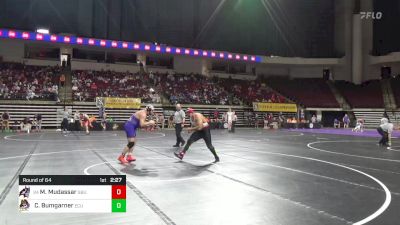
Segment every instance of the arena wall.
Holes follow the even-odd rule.
[[[24,58],[23,57],[22,62],[27,65],[38,66],[55,66],[60,64],[59,60],[53,60],[31,59]]]
[[[196,73],[206,75],[207,67],[207,63],[206,65],[205,59],[189,57],[178,56],[174,56],[174,70],[179,73]]]
[[[255,75],[245,74],[232,74],[220,72],[214,71],[210,71],[209,74],[210,77],[216,76],[217,77],[224,78],[228,78],[230,77],[234,79],[247,80],[255,80],[256,78],[256,76]]]
[[[95,61],[87,60],[75,60],[77,59],[71,61],[71,68],[74,70],[93,70],[97,71],[104,70],[110,70],[120,72],[126,72],[128,71],[133,73],[137,72],[141,69],[138,65],[134,64],[129,65],[125,64],[115,64],[103,63],[99,63]]]
[[[287,66],[274,66],[270,65],[262,64],[261,65],[257,65],[256,70],[257,75],[269,76],[273,75],[274,76],[289,76],[289,67]]]
[[[0,41],[0,56],[2,56],[4,61],[18,62],[22,62],[22,60],[24,56],[24,46],[23,42],[14,40],[2,39]]]
[[[326,67],[320,66],[308,66],[304,67],[291,67],[289,70],[289,76],[292,78],[322,78],[323,73],[323,69]]]

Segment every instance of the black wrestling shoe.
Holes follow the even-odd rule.
[[[179,145],[177,144],[175,145],[172,146],[174,147],[179,147]]]
[[[183,141],[181,145],[182,146],[184,146],[186,142],[187,141]]]
[[[216,163],[220,161],[219,157],[216,157],[214,162],[212,163]]]
[[[181,160],[182,160],[185,154],[185,152],[181,151],[179,152],[174,152],[174,155]]]

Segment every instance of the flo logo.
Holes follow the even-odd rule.
[[[383,15],[382,12],[360,12],[360,18],[363,19],[373,19],[373,20],[377,19],[377,20],[381,19]]]

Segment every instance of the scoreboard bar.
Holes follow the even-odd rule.
[[[19,184],[22,185],[126,185],[126,175],[19,175]]]
[[[18,202],[20,211],[26,213],[109,213],[113,212],[117,213],[126,212],[126,175],[20,175],[19,180],[19,191]]]

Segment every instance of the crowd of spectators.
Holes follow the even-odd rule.
[[[184,74],[163,74],[150,72],[144,74],[124,72],[81,70],[74,70],[72,76],[72,92],[74,101],[93,101],[97,97],[134,97],[141,98],[143,102],[160,103],[160,93],[166,96],[171,103],[211,104],[216,105],[239,105],[242,103],[251,105],[252,101],[265,102],[286,102],[284,98],[260,82],[229,79],[208,78],[204,76],[196,74],[182,75]],[[49,67],[31,66],[15,63],[0,63],[0,99],[53,100],[57,100],[60,69],[59,67]]]
[[[60,67],[52,67],[30,66],[18,63],[0,63],[0,99],[20,99],[29,100],[33,99],[44,100],[56,100],[58,94],[57,75],[60,71]]]
[[[220,85],[225,88],[228,92],[232,93],[235,97],[241,99],[244,104],[250,105],[254,102],[262,102],[281,103],[285,103],[289,101],[284,97],[267,86],[266,86],[264,82],[257,80],[237,80],[229,78],[227,79],[221,79],[214,77],[213,80]]]
[[[158,75],[157,89],[161,90],[168,98],[172,104],[179,102],[180,103],[205,104],[221,105],[234,104],[238,105],[241,102],[236,98],[223,87],[209,79],[204,76],[195,74],[185,75],[176,74],[174,75],[170,74],[168,75]]]
[[[142,102],[151,102],[156,103],[160,102],[160,96],[153,88],[149,86],[150,79],[148,74],[141,75],[127,72],[100,71],[82,70],[73,71],[72,84],[73,97],[75,101],[92,101],[97,97],[122,97],[141,98]]]
[[[256,81],[247,81],[230,79],[210,78],[196,74],[182,75],[184,74],[161,74],[152,72],[143,74],[126,72],[100,71],[83,70],[74,70],[72,77],[72,92],[74,101],[92,101],[97,97],[134,97],[141,98],[143,102],[160,103],[160,93],[164,94],[172,104],[179,102],[180,103],[225,105],[240,105],[242,102],[250,105],[252,101],[263,102],[286,102],[285,98],[275,92],[267,87],[263,83]],[[0,99],[19,99],[56,100],[58,95],[58,88],[60,69],[59,67],[49,67],[31,66],[15,63],[0,63]]]

